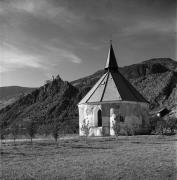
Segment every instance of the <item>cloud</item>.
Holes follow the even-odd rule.
[[[16,70],[20,68],[24,68],[28,67],[31,68],[43,68],[40,58],[32,55],[26,54],[25,54],[14,47],[13,47],[10,45],[4,44],[6,45],[1,46],[0,48],[0,52],[1,56],[0,61],[1,66],[0,67],[0,73],[5,72]]]
[[[11,11],[16,12],[14,11],[21,12],[34,13],[36,12],[45,6],[46,6],[47,2],[48,1],[42,0],[36,0],[38,1],[34,0],[4,0],[6,1],[1,1],[0,3],[1,7],[4,7],[2,8],[9,12]],[[4,12],[5,14],[5,11]]]
[[[46,52],[42,54],[38,54],[26,53],[19,50],[18,48],[4,42],[4,46],[0,46],[0,52],[1,56],[0,61],[1,66],[0,67],[0,73],[5,72],[11,71],[19,69],[26,68],[43,69],[44,71],[51,68],[51,69],[59,62],[70,62],[75,63],[77,64],[82,62],[82,60],[73,53],[67,50],[54,47],[55,46],[44,45],[44,50],[45,48]],[[52,57],[53,61],[50,61]]]
[[[82,62],[82,60],[80,58],[70,51],[60,48],[50,45],[46,45],[44,46],[48,51],[50,55],[49,54],[49,58],[51,56],[52,58],[52,55],[54,59],[55,57],[55,61],[59,62],[57,61],[67,62],[65,61],[75,63],[77,64]]]
[[[156,19],[152,20],[145,20],[136,22],[133,26],[129,27],[130,26],[125,27],[124,30],[123,34],[126,35],[130,35],[141,34],[143,33],[145,35],[149,33],[149,31],[152,35],[153,33],[156,34],[156,33],[163,34],[173,34],[177,32],[176,27],[175,29],[175,24],[174,20],[165,21],[161,21]]]

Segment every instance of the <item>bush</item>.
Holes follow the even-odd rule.
[[[81,131],[84,131],[85,136],[88,137],[89,135],[90,128],[89,123],[90,122],[86,122],[85,118],[83,121],[83,123],[81,129]]]
[[[133,128],[132,128],[127,125],[126,126],[125,124],[124,129],[126,133],[126,135],[130,136],[135,134],[134,133],[134,132]]]
[[[177,118],[173,117],[169,117],[165,119],[161,118],[156,116],[157,117],[152,117],[150,120],[150,124],[151,134],[157,134],[168,135],[172,135],[176,133],[177,127]]]
[[[169,117],[165,122],[164,124],[165,134],[172,135],[174,135],[176,133],[177,127],[177,118],[173,117]]]
[[[150,120],[150,133],[153,134],[158,134],[162,133],[162,123],[163,119],[159,117],[155,116],[156,117],[151,117]]]
[[[40,135],[43,135],[47,136],[51,133],[52,127],[52,125],[50,124],[44,124],[40,126],[39,127],[37,131]]]

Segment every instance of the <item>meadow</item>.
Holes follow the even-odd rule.
[[[4,180],[12,179],[31,180],[68,179],[95,179],[115,179],[136,180],[140,179],[159,180],[168,179],[173,180],[177,179],[177,136],[152,136],[121,136],[116,140],[110,137],[100,138],[92,137],[85,141],[85,139],[80,137],[76,137],[69,139],[65,139],[59,140],[57,144],[51,139],[38,141],[34,141],[32,144],[29,142],[16,142],[16,145],[12,142],[2,142],[0,149],[0,179]]]

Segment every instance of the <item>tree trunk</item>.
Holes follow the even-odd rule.
[[[58,147],[57,139],[59,138],[55,138],[56,147]]]
[[[14,146],[15,144],[15,136],[14,138]]]

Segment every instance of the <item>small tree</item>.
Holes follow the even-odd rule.
[[[12,136],[13,136],[14,144],[15,146],[15,141],[19,132],[19,126],[16,124],[14,124],[11,129]]]
[[[120,136],[121,125],[120,127],[120,122],[119,118],[115,118],[114,122],[113,123],[113,128],[116,138],[117,141],[118,139],[119,134]]]
[[[89,126],[89,122],[86,122],[85,118],[83,121],[83,123],[81,127],[81,131],[83,131],[85,135],[85,140],[87,143],[87,138],[88,138],[91,127]]]
[[[3,131],[0,131],[0,135],[1,143],[2,145],[2,140],[6,139],[5,138],[5,135]]]
[[[32,144],[32,140],[35,136],[36,132],[36,129],[37,131],[35,123],[32,121],[30,122],[29,123],[26,128],[28,135],[30,136],[31,142]]]
[[[58,125],[56,124],[55,123],[52,129],[52,136],[54,137],[56,144],[58,139],[59,134],[58,129]]]
[[[54,122],[52,126],[52,130],[51,128],[53,139],[54,137],[56,144],[58,139],[58,138],[64,135],[64,127],[62,123],[58,122],[59,123],[55,122]]]

